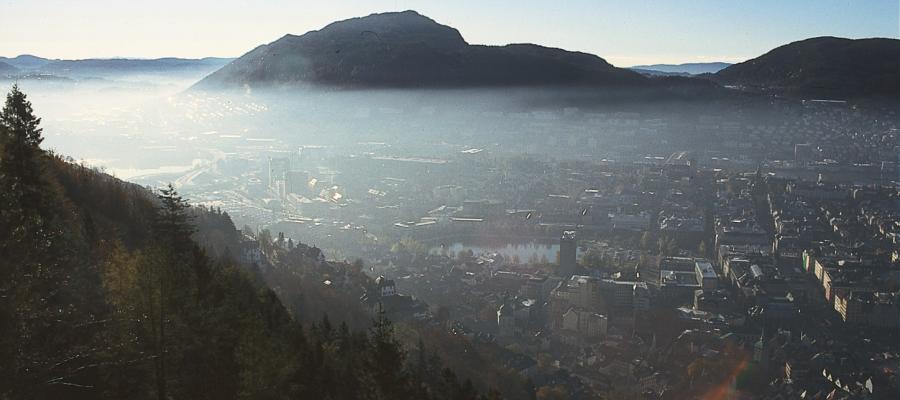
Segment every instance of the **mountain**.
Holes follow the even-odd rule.
[[[20,70],[16,67],[7,63],[0,61],[0,76],[9,76],[17,74]]]
[[[111,75],[132,74],[147,74],[170,73],[200,71],[212,72],[231,61],[227,58],[209,58],[195,59],[173,58],[145,59],[135,59],[118,58],[112,59],[55,60],[41,66],[37,69],[42,73],[75,77],[102,77]]]
[[[26,54],[11,58],[4,57],[0,57],[0,61],[11,65],[19,69],[25,70],[38,68],[51,62],[51,60],[36,56]]]
[[[13,70],[0,65],[0,76],[14,76],[26,79],[37,77],[42,79],[97,78],[112,78],[125,75],[148,75],[190,74],[194,77],[206,75],[220,68],[230,62],[232,58],[222,58],[210,57],[198,59],[172,58],[146,59],[133,59],[123,58],[101,59],[59,60],[48,59],[31,55],[22,55],[12,58],[0,57],[0,63],[8,64]]]
[[[866,97],[900,97],[900,40],[879,38],[853,40],[833,37],[818,37],[792,43],[776,48],[761,56],[726,68],[713,75],[713,79],[721,84],[738,86],[749,90],[798,97],[818,97],[838,99],[848,99]]]
[[[631,70],[650,75],[670,75],[687,76],[708,73],[715,73],[731,65],[730,63],[718,62],[711,62],[709,63],[694,63],[672,64],[662,64],[640,65],[629,67]]]
[[[466,42],[456,29],[442,25],[412,10],[371,15],[332,23],[322,29],[299,36],[287,35],[271,43],[257,47],[199,82],[195,87],[200,88],[278,86],[304,84],[321,84],[345,87],[457,87],[555,85],[640,86],[649,84],[649,80],[635,72],[614,67],[601,58],[594,55],[544,47],[532,44],[514,44],[503,46],[472,45]]]

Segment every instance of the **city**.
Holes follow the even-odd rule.
[[[337,5],[277,0],[258,4],[227,0],[114,5],[88,0],[79,4],[10,1],[0,6],[0,83],[6,96],[0,112],[0,399],[86,399],[659,400],[891,400],[900,398],[900,11],[897,1],[794,3],[717,1],[522,3],[354,2]]]
[[[669,391],[702,392],[713,384],[759,385],[764,393],[843,393],[847,396],[897,392],[895,372],[900,366],[896,341],[900,320],[900,215],[896,168],[897,114],[889,110],[872,125],[866,113],[845,103],[811,100],[796,103],[797,121],[782,125],[745,125],[719,117],[700,117],[687,129],[721,137],[721,148],[656,156],[616,149],[619,160],[578,157],[576,151],[590,141],[534,143],[558,153],[558,160],[517,154],[519,150],[447,145],[398,147],[379,142],[359,143],[348,150],[318,146],[226,156],[179,186],[192,200],[223,210],[245,226],[251,241],[260,226],[297,242],[323,246],[328,259],[363,259],[367,273],[378,286],[360,300],[372,307],[379,304],[395,320],[431,326],[503,349],[503,361],[539,386],[562,384],[572,398],[626,390],[657,398]],[[590,129],[617,131],[614,126],[625,126],[636,135],[667,136],[667,122],[634,113]],[[577,115],[579,110],[568,109],[559,113],[524,116],[533,120]],[[771,157],[754,164],[754,147]],[[585,125],[598,116],[583,115]],[[561,369],[572,375],[560,381]]]

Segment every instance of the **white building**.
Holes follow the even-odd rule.
[[[707,290],[716,290],[718,285],[718,277],[711,263],[708,260],[699,258],[695,260],[695,269],[697,276],[697,280],[700,284],[702,289]]]

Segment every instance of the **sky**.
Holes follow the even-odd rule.
[[[415,10],[443,24],[457,28],[470,44],[501,44],[527,42],[596,54],[619,66],[645,64],[722,61],[737,62],[756,57],[779,45],[815,36],[835,36],[853,38],[876,37],[900,38],[900,0],[689,0],[626,0],[507,1],[485,0],[390,1],[384,0],[350,1],[260,0],[161,0],[147,1],[113,0],[0,0],[0,57],[27,54],[66,59],[128,57],[138,58],[177,57],[197,58],[206,56],[237,57],[261,44],[268,43],[286,34],[301,34],[337,20],[388,11]]]

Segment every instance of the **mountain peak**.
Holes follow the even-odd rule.
[[[198,83],[200,88],[313,84],[373,87],[434,87],[603,84],[610,85],[643,83],[643,77],[633,72],[616,68],[597,56],[528,44],[501,46],[469,45],[457,30],[411,10],[381,13],[334,22],[322,28],[299,35],[287,35],[269,44],[260,46]]]
[[[329,36],[333,40],[356,40],[373,44],[379,43],[400,45],[406,43],[416,42],[438,47],[461,47],[467,44],[457,30],[448,26],[442,25],[431,19],[412,10],[397,12],[376,13],[361,17],[357,17],[331,23],[319,30],[306,33],[312,36],[324,35]]]

